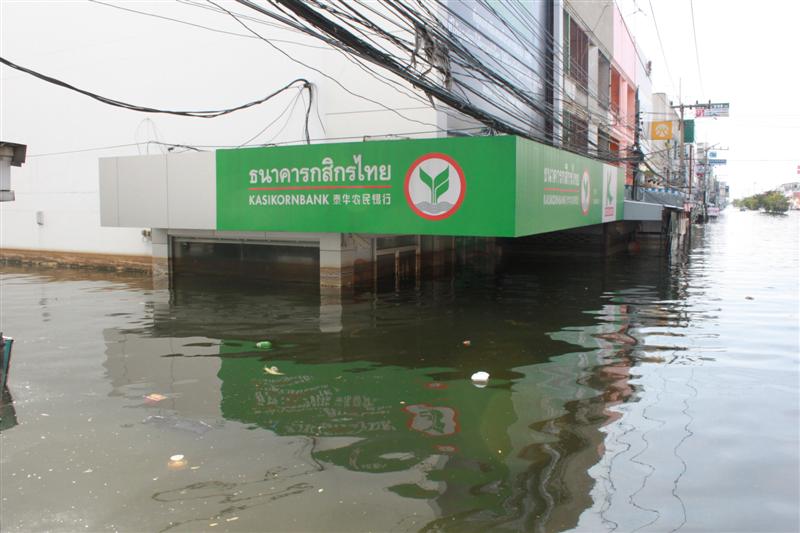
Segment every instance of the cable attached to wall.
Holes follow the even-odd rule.
[[[263,98],[234,107],[218,110],[189,111],[181,110],[168,110],[135,105],[99,95],[90,91],[79,88],[56,78],[38,72],[14,63],[0,56],[0,63],[12,68],[30,75],[49,83],[65,88],[84,95],[108,105],[134,111],[148,113],[156,113],[198,118],[215,118],[258,105],[266,102],[278,95],[292,88],[300,82],[302,89],[308,89],[310,94],[313,85],[306,78],[298,78]]]

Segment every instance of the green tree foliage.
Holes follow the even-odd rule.
[[[788,211],[789,207],[789,200],[781,193],[776,191],[772,191],[751,196],[741,199],[734,200],[734,207],[743,207],[749,210],[763,210],[770,213],[784,213]]]

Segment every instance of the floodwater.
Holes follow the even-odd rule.
[[[2,267],[2,330],[17,339],[8,391],[0,415],[2,531],[659,531],[799,531],[798,271],[800,212],[781,217],[727,210],[716,222],[695,228],[689,253],[669,260],[644,254],[607,261],[550,261],[521,266],[490,279],[468,274],[396,294],[361,295],[341,303],[320,297],[316,290],[206,282],[180,283],[171,291],[149,289],[148,280],[64,271],[27,271]],[[488,387],[473,387],[469,376],[480,369],[491,373]],[[271,350],[255,347],[262,340],[272,341]]]

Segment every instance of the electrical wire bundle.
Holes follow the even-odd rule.
[[[556,102],[564,104],[564,109],[583,109],[554,82],[554,52],[563,53],[563,43],[557,42],[544,20],[543,11],[534,4],[519,1],[454,3],[446,0],[384,0],[379,4],[366,0],[268,0],[260,4],[250,0],[237,0],[238,4],[256,12],[258,16],[247,15],[210,0],[205,4],[190,0],[179,0],[182,4],[209,9],[232,18],[247,30],[248,34],[230,32],[97,1],[96,3],[237,36],[260,39],[295,62],[330,79],[347,92],[391,111],[408,120],[439,128],[406,116],[375,99],[356,93],[316,66],[303,63],[278,46],[281,40],[266,37],[253,29],[253,23],[293,30],[311,37],[338,51],[368,74],[396,90],[427,105],[433,104],[465,128],[448,128],[447,133],[506,133],[520,136],[612,162],[637,161],[638,154],[621,155],[588,139],[586,149],[579,149],[567,141],[569,135],[586,135],[591,120],[565,123],[557,112]],[[311,142],[308,125],[313,97],[313,87],[304,77],[294,80],[264,98],[231,108],[208,111],[173,111],[135,105],[98,95],[0,58],[2,63],[43,80],[80,93],[107,104],[135,111],[203,118],[214,118],[263,103],[293,87],[308,90],[309,98],[305,119],[305,142]],[[615,124],[603,116],[594,116],[592,122],[609,132]],[[277,118],[239,147],[247,144],[276,122]],[[597,101],[599,96],[587,87],[588,98]],[[384,76],[376,66],[390,73]]]
[[[421,90],[429,97],[487,127],[490,131],[518,135],[587,155],[587,150],[579,151],[563,142],[565,133],[586,133],[588,121],[581,132],[555,115],[555,101],[574,103],[552,79],[553,55],[549,50],[562,51],[562,44],[556,41],[541,17],[531,11],[530,4],[519,2],[494,3],[487,0],[478,0],[468,4],[473,11],[470,21],[459,4],[438,0],[384,0],[379,5],[363,0],[270,0],[263,5],[247,0],[237,0],[238,3],[289,27],[314,37],[360,59],[377,65]],[[608,161],[634,161],[637,156],[623,157],[589,140],[592,154]],[[600,124],[610,130],[615,124],[600,118]],[[222,11],[236,18],[236,14],[218,5]],[[548,89],[552,95],[550,101],[542,95]],[[598,95],[589,90],[589,97],[597,101]]]

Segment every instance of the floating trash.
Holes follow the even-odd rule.
[[[272,347],[272,343],[267,340],[263,340],[265,341],[260,341],[256,343],[256,347],[260,349],[271,349]]]
[[[744,299],[749,300],[754,300],[754,298],[750,296],[746,296],[746,298]]]
[[[147,401],[155,403],[159,402],[168,398],[166,396],[156,393],[152,393],[150,394],[149,394],[144,397]]]
[[[462,340],[462,345],[466,347],[472,346],[471,345],[471,340],[464,340],[463,342]]]
[[[169,461],[167,465],[170,470],[180,470],[185,468],[188,464],[183,454],[177,454],[170,456]]]
[[[284,375],[284,373],[280,372],[278,368],[279,367],[273,366],[269,367],[265,366],[264,368],[264,372],[271,375]]]
[[[471,380],[474,385],[480,388],[486,387],[490,376],[486,371],[480,371],[475,373],[471,376]]]
[[[142,422],[145,424],[151,424],[159,428],[168,429],[174,429],[193,433],[198,435],[202,435],[211,430],[212,426],[202,421],[175,417],[157,416],[149,416]]]

